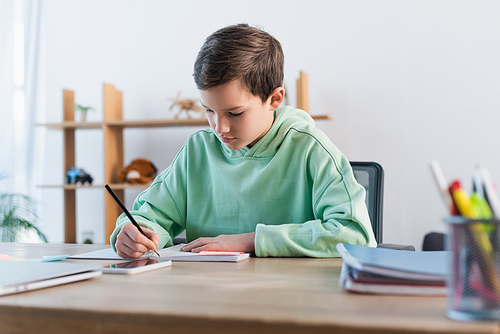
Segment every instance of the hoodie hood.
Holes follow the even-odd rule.
[[[306,131],[314,127],[314,121],[310,115],[305,111],[288,106],[284,107],[280,107],[274,111],[275,117],[273,124],[269,130],[252,148],[246,147],[239,150],[231,150],[222,142],[218,136],[214,134],[218,139],[222,147],[222,150],[227,157],[270,157],[274,156],[285,139],[290,129],[295,128],[301,129]]]

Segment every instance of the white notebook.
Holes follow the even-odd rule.
[[[153,252],[147,253],[139,259],[156,259],[160,260],[183,261],[210,262],[239,262],[249,258],[249,253],[234,254],[222,252],[210,252],[204,254],[180,251],[181,245],[176,245],[174,246],[157,250],[160,255],[160,257]],[[107,260],[134,260],[136,259],[124,258],[117,255],[111,247],[104,249],[86,253],[73,255],[68,258],[71,259],[84,259]]]
[[[0,295],[4,295],[49,287],[87,279],[93,278],[101,275],[100,266],[93,264],[80,264],[61,262],[42,262],[20,261],[0,261]]]

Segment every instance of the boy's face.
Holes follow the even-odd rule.
[[[206,109],[209,123],[214,132],[218,135],[228,148],[234,150],[238,150],[246,146],[252,147],[256,143],[266,134],[271,127],[274,121],[273,112],[279,105],[282,99],[277,104],[276,99],[270,98],[263,104],[261,98],[253,95],[244,87],[240,80],[236,80],[227,84],[219,86],[206,90],[200,90],[201,102]]]

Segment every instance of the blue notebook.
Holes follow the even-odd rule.
[[[449,253],[446,251],[436,251],[424,252],[408,251],[388,249],[338,243],[337,249],[342,257],[345,264],[357,270],[385,276],[407,279],[437,281],[446,279],[448,272],[448,259]]]

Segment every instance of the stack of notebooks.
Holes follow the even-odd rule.
[[[439,296],[447,294],[446,282],[448,270],[448,251],[420,252],[397,250],[345,244],[339,243],[337,249],[342,257],[343,263],[339,283],[342,288],[348,291],[360,293],[399,295],[429,295]]]

